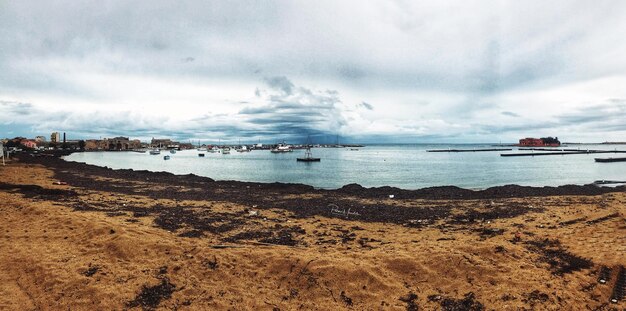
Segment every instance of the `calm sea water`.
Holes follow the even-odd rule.
[[[304,150],[296,150],[292,153],[274,154],[266,150],[258,150],[246,153],[216,154],[205,152],[205,158],[199,157],[196,150],[178,151],[175,155],[165,151],[158,155],[153,155],[130,152],[88,152],[71,154],[66,160],[116,168],[171,172],[177,174],[194,174],[220,180],[230,180],[260,182],[278,182],[301,183],[321,188],[337,188],[350,183],[357,183],[367,187],[380,186],[392,186],[408,189],[415,189],[432,186],[453,185],[466,188],[479,189],[500,185],[513,184],[533,186],[552,186],[568,184],[586,184],[598,180],[626,180],[626,162],[610,163],[596,163],[593,157],[613,157],[626,155],[611,154],[520,157],[501,157],[499,152],[443,153],[428,153],[427,149],[452,149],[490,148],[490,145],[372,145],[353,151],[348,148],[314,148],[313,156],[322,158],[321,162],[311,163],[296,162],[296,157],[303,156]],[[613,150],[617,147],[626,150],[626,146],[593,146],[577,145],[572,148]],[[172,160],[164,161],[163,155],[170,155]]]

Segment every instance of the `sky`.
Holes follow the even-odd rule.
[[[258,142],[298,141],[334,142],[337,136],[344,142],[365,143],[403,143],[514,142],[523,137],[557,136],[567,142],[626,141],[626,1],[290,1],[144,1],[0,0],[0,137],[48,135],[54,131],[67,132],[68,138],[78,139],[123,136],[145,140],[160,136],[186,141]]]

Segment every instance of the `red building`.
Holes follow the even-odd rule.
[[[519,142],[518,146],[523,147],[559,147],[560,143],[557,138],[547,137],[549,138],[528,138],[520,139]]]

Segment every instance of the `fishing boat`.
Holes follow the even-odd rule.
[[[165,160],[170,160],[170,156],[168,155],[166,155],[162,158]]]
[[[287,145],[283,143],[279,143],[276,147],[271,149],[270,151],[273,153],[281,153],[292,152],[293,150],[290,145]]]
[[[213,153],[219,153],[220,151],[220,150],[217,146],[213,146],[213,147],[207,149],[208,152]]]
[[[205,157],[205,154],[204,153],[200,153],[199,152],[198,157]]]
[[[229,147],[224,147],[222,150],[222,154],[230,154],[231,148]]]
[[[160,153],[160,149],[155,149],[157,148],[150,150],[149,153],[151,155],[159,155]]]
[[[134,149],[133,152],[140,153],[146,153],[147,151],[148,150],[140,149]]]
[[[320,162],[321,160],[320,158],[316,158],[312,157],[311,148],[310,144],[309,146],[308,144],[305,153],[305,157],[299,158],[297,158],[297,161],[300,162]]]
[[[612,162],[626,162],[626,157],[615,158],[609,157],[611,158],[595,158],[595,162],[607,163]]]

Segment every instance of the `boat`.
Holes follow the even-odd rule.
[[[626,157],[613,158],[611,157],[609,158],[595,158],[595,162],[607,163],[612,162],[626,162]]]
[[[197,148],[197,152],[198,151],[202,152],[207,151],[207,148],[205,147],[199,147],[201,148]]]
[[[170,156],[168,155],[166,155],[162,158],[165,160],[170,160]]]
[[[230,154],[230,150],[231,151],[230,147],[224,147],[222,150],[222,154]]]
[[[308,144],[305,153],[305,157],[301,158],[297,158],[297,161],[300,162],[320,162],[321,160],[320,158],[316,158],[312,157],[311,148]]]
[[[138,149],[134,149],[133,152],[140,153],[146,153],[147,151],[148,150]]]
[[[203,153],[199,153],[198,156],[201,157],[205,157],[205,154]]]
[[[273,153],[281,153],[292,152],[293,150],[290,145],[287,145],[283,143],[279,143],[276,147],[271,149],[270,151]]]
[[[241,153],[244,152],[250,152],[250,149],[246,148],[248,147],[244,145],[242,146],[238,149],[236,149],[236,151]]]
[[[149,154],[152,155],[158,155],[160,154],[160,150],[158,149],[153,149],[149,151]]]
[[[176,154],[176,150],[172,149],[169,151],[171,154]]]
[[[213,148],[208,148],[207,151],[211,153],[219,153],[220,151],[220,149],[216,146],[211,147]]]

